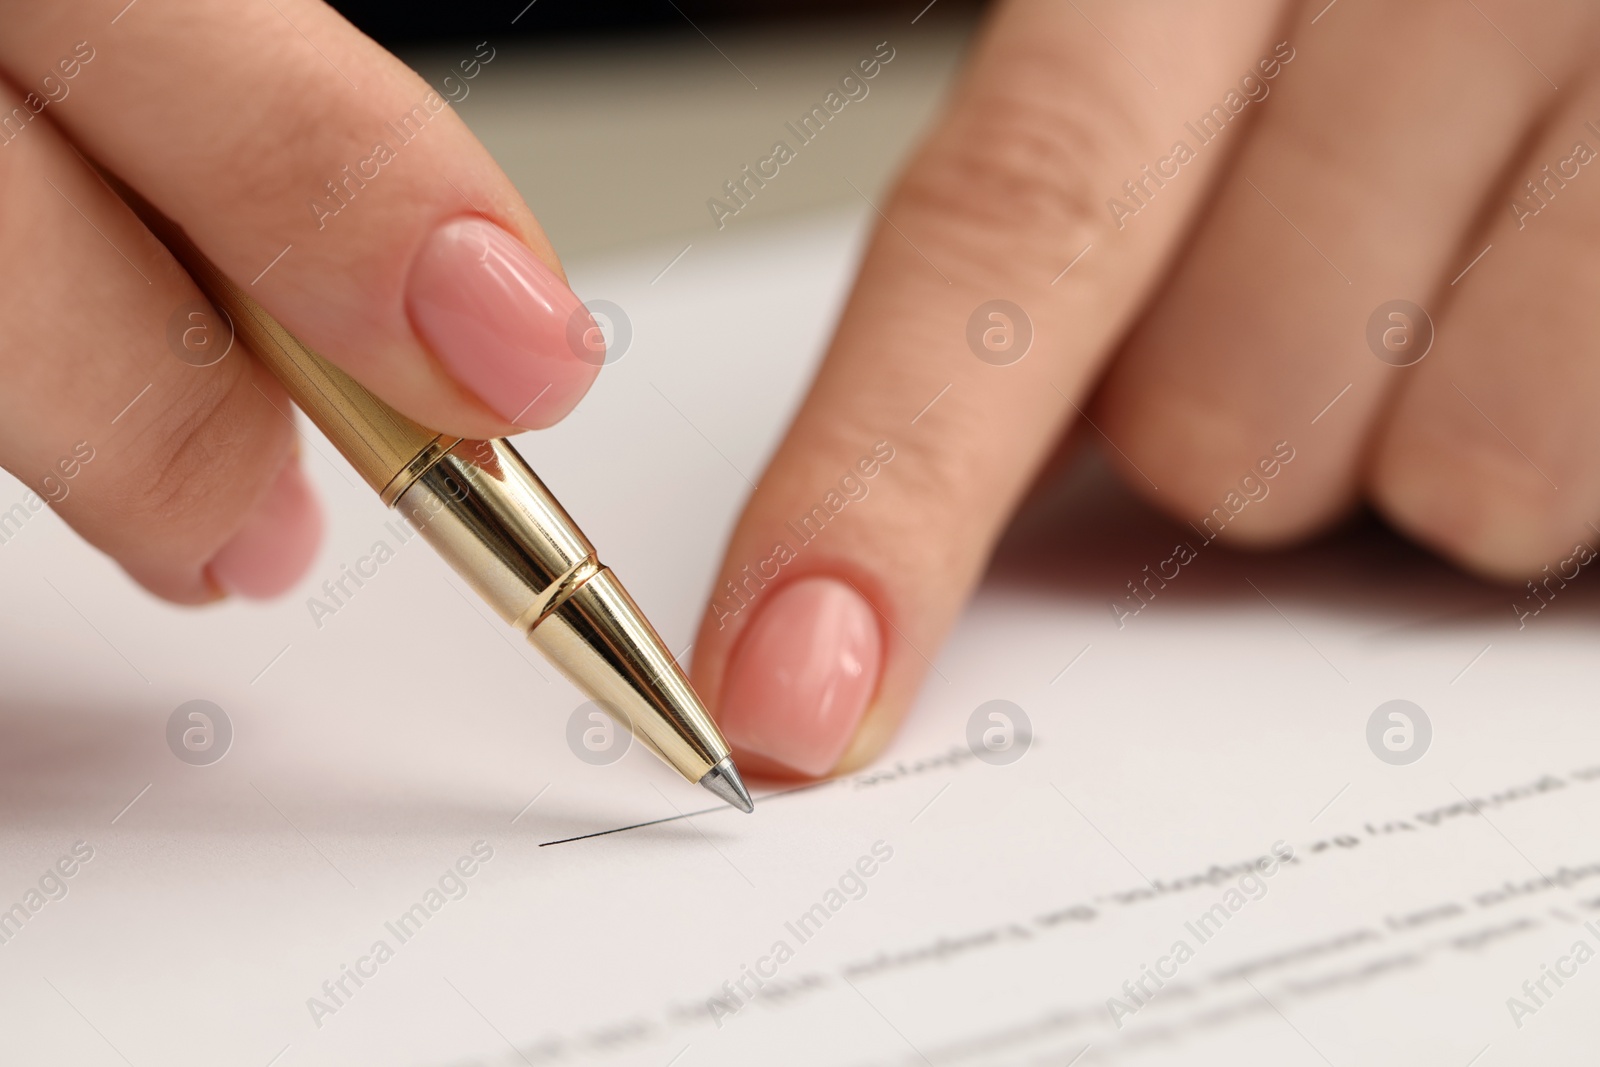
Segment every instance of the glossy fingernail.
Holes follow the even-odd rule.
[[[500,416],[518,427],[536,429],[554,424],[577,404],[595,378],[604,353],[602,336],[585,308],[568,286],[520,241],[485,218],[462,217],[443,224],[427,239],[410,270],[406,291],[407,310],[415,329],[452,375]]]
[[[834,578],[805,578],[781,589],[763,606],[736,648],[723,689],[718,722],[734,748],[758,754],[809,776],[827,775],[845,751],[876,689],[882,655],[882,638],[874,610],[851,586]]]
[[[213,583],[226,592],[253,599],[269,598],[287,590],[302,576],[315,554],[321,538],[323,521],[320,508],[298,460],[291,457],[266,493],[256,502],[239,531],[215,554],[205,570]]]

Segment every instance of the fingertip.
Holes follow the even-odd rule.
[[[292,456],[246,517],[241,527],[204,568],[206,579],[223,592],[251,599],[265,599],[284,593],[305,573],[320,543],[323,527],[321,508],[298,459]]]
[[[730,743],[741,753],[751,754],[792,773],[817,778],[831,773],[853,741],[878,685],[883,657],[883,640],[874,610],[849,584],[830,577],[804,577],[777,591],[761,608],[733,651],[721,692],[718,722]]]
[[[417,254],[406,283],[406,305],[414,328],[449,373],[499,416],[524,430],[551,426],[571,411],[587,392],[605,359],[605,343],[590,313],[562,278],[514,236],[484,217],[463,216],[445,222],[434,230]]]

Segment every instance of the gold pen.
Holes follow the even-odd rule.
[[[390,408],[345,373],[304,346],[210,262],[176,225],[110,174],[106,180],[181,263],[213,305],[230,319],[236,336],[281,380],[292,398],[389,507],[397,509],[501,617],[520,632],[586,694],[678,772],[748,814],[754,805],[732,760],[730,748],[660,637],[570,517],[506,439],[470,441],[429,431]]]

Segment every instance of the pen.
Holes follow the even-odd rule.
[[[175,256],[214,306],[229,318],[235,334],[283,383],[291,397],[387,505],[400,512],[487,603],[620,724],[686,778],[748,814],[754,805],[732,760],[730,748],[670,652],[612,572],[599,561],[593,546],[507,440],[466,440],[433,432],[391,409],[345,373],[304,346],[210,262],[179,227],[109,173],[107,182]]]

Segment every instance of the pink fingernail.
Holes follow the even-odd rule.
[[[298,460],[291,458],[263,497],[256,503],[239,531],[216,554],[205,569],[213,582],[226,592],[253,599],[271,598],[289,589],[305,571],[316,552],[322,534],[322,513]]]
[[[727,739],[738,749],[755,753],[811,776],[825,775],[835,766],[849,744],[877,686],[883,643],[874,611],[852,587],[832,578],[806,578],[783,588],[762,607],[735,651],[723,691],[718,721]]]
[[[406,307],[416,330],[453,375],[509,423],[531,429],[549,426],[569,412],[589,388],[604,358],[604,339],[584,306],[568,286],[515,237],[481,217],[462,217],[441,225],[426,241],[412,266],[407,284]]]

